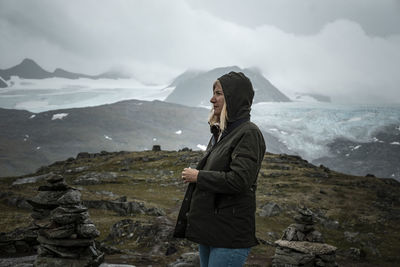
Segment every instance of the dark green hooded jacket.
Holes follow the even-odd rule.
[[[242,73],[231,72],[222,76],[218,79],[221,83],[227,107],[228,125],[219,141],[214,145],[210,142],[203,158],[196,167],[199,171],[197,183],[190,183],[188,187],[179,213],[174,235],[176,237],[183,237],[200,244],[216,247],[233,248],[246,248],[258,244],[255,235],[255,216],[256,204],[255,199],[256,181],[266,149],[263,137],[257,126],[250,121],[250,113],[254,92],[250,80]]]

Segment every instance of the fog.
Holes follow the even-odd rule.
[[[395,0],[348,0],[322,1],[314,0],[226,1],[185,1],[181,0],[171,1],[105,1],[85,0],[78,3],[54,0],[21,1],[1,0],[0,5],[0,68],[4,69],[17,64],[24,58],[31,58],[49,71],[59,67],[76,72],[95,74],[113,69],[121,70],[146,83],[167,84],[176,76],[188,69],[207,70],[216,67],[235,65],[242,67],[256,67],[280,90],[289,95],[298,92],[318,93],[329,96],[336,103],[400,103],[400,76],[398,72],[400,60],[400,3]]]

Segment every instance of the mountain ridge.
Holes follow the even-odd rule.
[[[24,58],[22,62],[14,66],[7,69],[0,69],[0,77],[5,80],[9,80],[13,76],[17,76],[21,78],[28,79],[35,79],[58,78],[77,79],[81,78],[96,79],[106,78],[109,79],[118,79],[131,78],[126,75],[120,73],[116,71],[110,71],[106,72],[96,75],[89,75],[78,73],[68,71],[61,68],[56,68],[52,73],[44,69],[37,63],[33,60],[28,58]]]

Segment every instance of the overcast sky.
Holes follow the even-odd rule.
[[[233,65],[241,67],[256,67],[283,92],[313,92],[331,96],[334,101],[345,102],[378,103],[400,102],[400,0],[218,0],[158,0],[112,0],[107,1],[95,0],[65,1],[53,0],[0,0],[0,68],[4,69],[19,63],[25,57],[31,58],[48,70],[60,67],[71,71],[95,74],[112,69],[123,69],[142,81],[152,83],[167,83],[186,69],[205,69]]]

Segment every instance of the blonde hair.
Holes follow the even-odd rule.
[[[227,126],[228,118],[227,107],[226,102],[224,97],[224,103],[222,108],[221,113],[219,117],[215,115],[214,114],[214,108],[211,109],[209,117],[208,122],[210,125],[217,124],[218,122],[221,132],[223,132]],[[218,82],[220,85],[220,80],[216,80],[213,85],[213,88],[215,88],[215,86]]]

